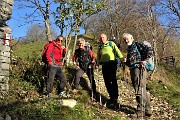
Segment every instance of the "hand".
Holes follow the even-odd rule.
[[[123,62],[124,64],[127,60],[126,56],[123,60]]]
[[[77,65],[76,65],[74,66],[76,70],[81,68]]]
[[[76,63],[77,62],[73,62],[74,67],[76,70],[80,68],[79,67]]]
[[[141,61],[142,68],[143,67],[147,66],[146,65],[146,61]]]
[[[52,62],[49,62],[48,65],[51,66],[52,66]]]
[[[76,62],[73,62],[73,65],[76,66]]]
[[[92,61],[91,64],[95,64],[95,61]]]
[[[97,63],[95,66],[95,69],[98,69],[99,67],[99,65]]]

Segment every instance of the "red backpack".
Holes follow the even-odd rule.
[[[48,64],[46,54],[47,50],[49,46],[52,42],[53,41],[51,41],[47,42],[44,46],[44,47],[42,51],[42,62],[45,62],[43,63]]]

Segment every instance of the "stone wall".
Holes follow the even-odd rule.
[[[10,57],[10,46],[11,34],[11,30],[7,24],[6,23],[11,17],[12,11],[12,7],[14,0],[1,0],[0,3],[0,97],[2,97],[2,95],[7,94],[9,89],[8,83],[9,79],[9,73]]]

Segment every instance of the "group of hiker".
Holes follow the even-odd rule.
[[[118,85],[116,76],[117,68],[117,62],[116,58],[119,58],[122,63],[128,66],[130,70],[131,79],[134,90],[135,90],[136,100],[138,104],[136,113],[132,116],[140,118],[146,116],[151,116],[152,112],[150,106],[150,97],[146,90],[146,75],[147,71],[145,66],[148,59],[153,55],[153,51],[151,47],[146,46],[143,42],[135,42],[132,35],[128,33],[124,33],[122,37],[124,41],[127,45],[127,55],[125,58],[122,53],[118,47],[113,41],[109,41],[106,34],[102,33],[99,37],[99,45],[96,58],[92,50],[92,49],[88,43],[82,38],[78,38],[78,47],[75,51],[73,57],[73,65],[76,70],[76,74],[74,75],[73,82],[71,87],[73,92],[78,92],[79,88],[80,79],[84,73],[86,73],[90,81],[92,94],[97,95],[95,80],[94,79],[94,68],[99,69],[100,64],[102,67],[102,73],[105,85],[110,98],[107,102],[107,104],[117,105],[118,101]],[[66,48],[62,44],[63,40],[63,36],[59,36],[50,43],[45,54],[47,61],[47,67],[48,65],[47,74],[47,91],[46,95],[50,99],[54,81],[55,78],[60,81],[59,90],[60,91],[59,96],[61,97],[65,97],[67,96],[64,90],[66,85],[66,78],[64,73],[61,67],[62,60],[66,53]]]

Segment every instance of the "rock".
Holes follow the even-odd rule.
[[[11,120],[11,118],[7,113],[6,116],[5,120]]]
[[[77,101],[73,99],[62,99],[61,101],[60,99],[60,104],[63,106],[67,106],[73,108],[77,103]]]

